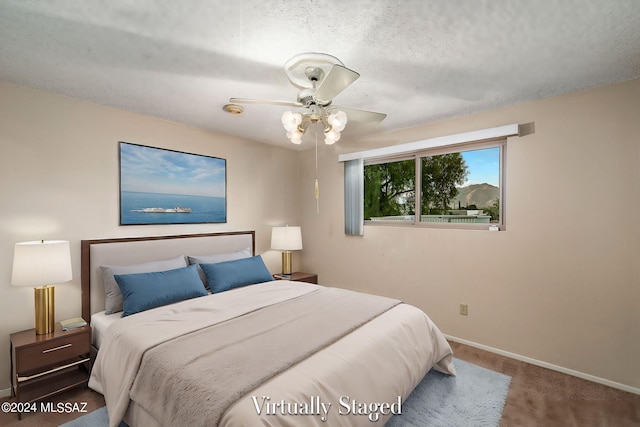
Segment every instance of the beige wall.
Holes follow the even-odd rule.
[[[269,250],[271,226],[298,222],[297,202],[286,194],[296,193],[298,170],[295,152],[213,133],[190,127],[7,84],[0,84],[0,394],[9,392],[9,333],[34,327],[33,289],[10,286],[14,243],[21,241],[43,239],[63,239],[70,240],[74,280],[70,283],[56,286],[56,321],[80,315],[80,240],[92,238],[207,232],[230,230],[256,230],[256,251],[264,254],[271,272],[280,270],[280,254]],[[118,144],[119,140],[225,158],[227,162],[228,224],[147,226],[118,226]],[[229,115],[229,120],[239,119]]]
[[[300,190],[304,249],[299,255],[306,270],[319,273],[321,283],[398,297],[425,310],[445,334],[640,389],[640,186],[640,79],[380,136],[377,141],[358,145],[344,141],[320,151],[320,214],[316,214],[313,193],[313,150],[301,153],[301,165],[305,165]],[[498,232],[367,226],[362,238],[343,235],[343,165],[338,162],[339,153],[515,123],[533,122],[536,134],[509,140],[507,158],[507,232]],[[470,305],[467,318],[458,314],[459,303]]]

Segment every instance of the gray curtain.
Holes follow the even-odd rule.
[[[345,205],[345,234],[350,235],[363,235],[364,227],[364,216],[363,212],[364,198],[364,163],[363,159],[357,159],[344,162],[344,183]]]

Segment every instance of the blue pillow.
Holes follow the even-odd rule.
[[[198,274],[196,265],[186,267],[160,272],[143,273],[120,275],[113,275],[123,295],[123,317],[153,308],[188,299],[208,295]]]
[[[260,256],[253,257],[211,264],[199,264],[204,272],[212,293],[220,292],[243,286],[270,281],[274,280]]]

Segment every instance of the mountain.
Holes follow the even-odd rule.
[[[475,204],[479,209],[492,206],[497,198],[499,198],[499,188],[484,182],[483,184],[475,184],[458,188],[458,193],[452,202],[455,207],[461,206],[463,208],[469,205]]]

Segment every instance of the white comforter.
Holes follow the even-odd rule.
[[[345,426],[368,425],[376,415],[369,413],[376,404],[392,404],[403,401],[431,367],[454,375],[450,347],[440,332],[426,315],[415,307],[401,304],[256,389],[230,407],[220,421],[220,426],[257,425],[301,426],[314,425]],[[161,421],[156,420],[130,400],[129,395],[145,350],[185,333],[227,320],[265,305],[287,300],[311,291],[316,285],[284,281],[279,281],[242,288],[208,297],[199,298],[126,317],[109,327],[92,372],[89,386],[105,395],[111,425],[115,427],[124,416],[131,425],[162,425]],[[362,408],[366,403],[367,413],[353,414],[353,408]],[[391,415],[381,414],[382,423]],[[378,412],[384,412],[378,405]]]

